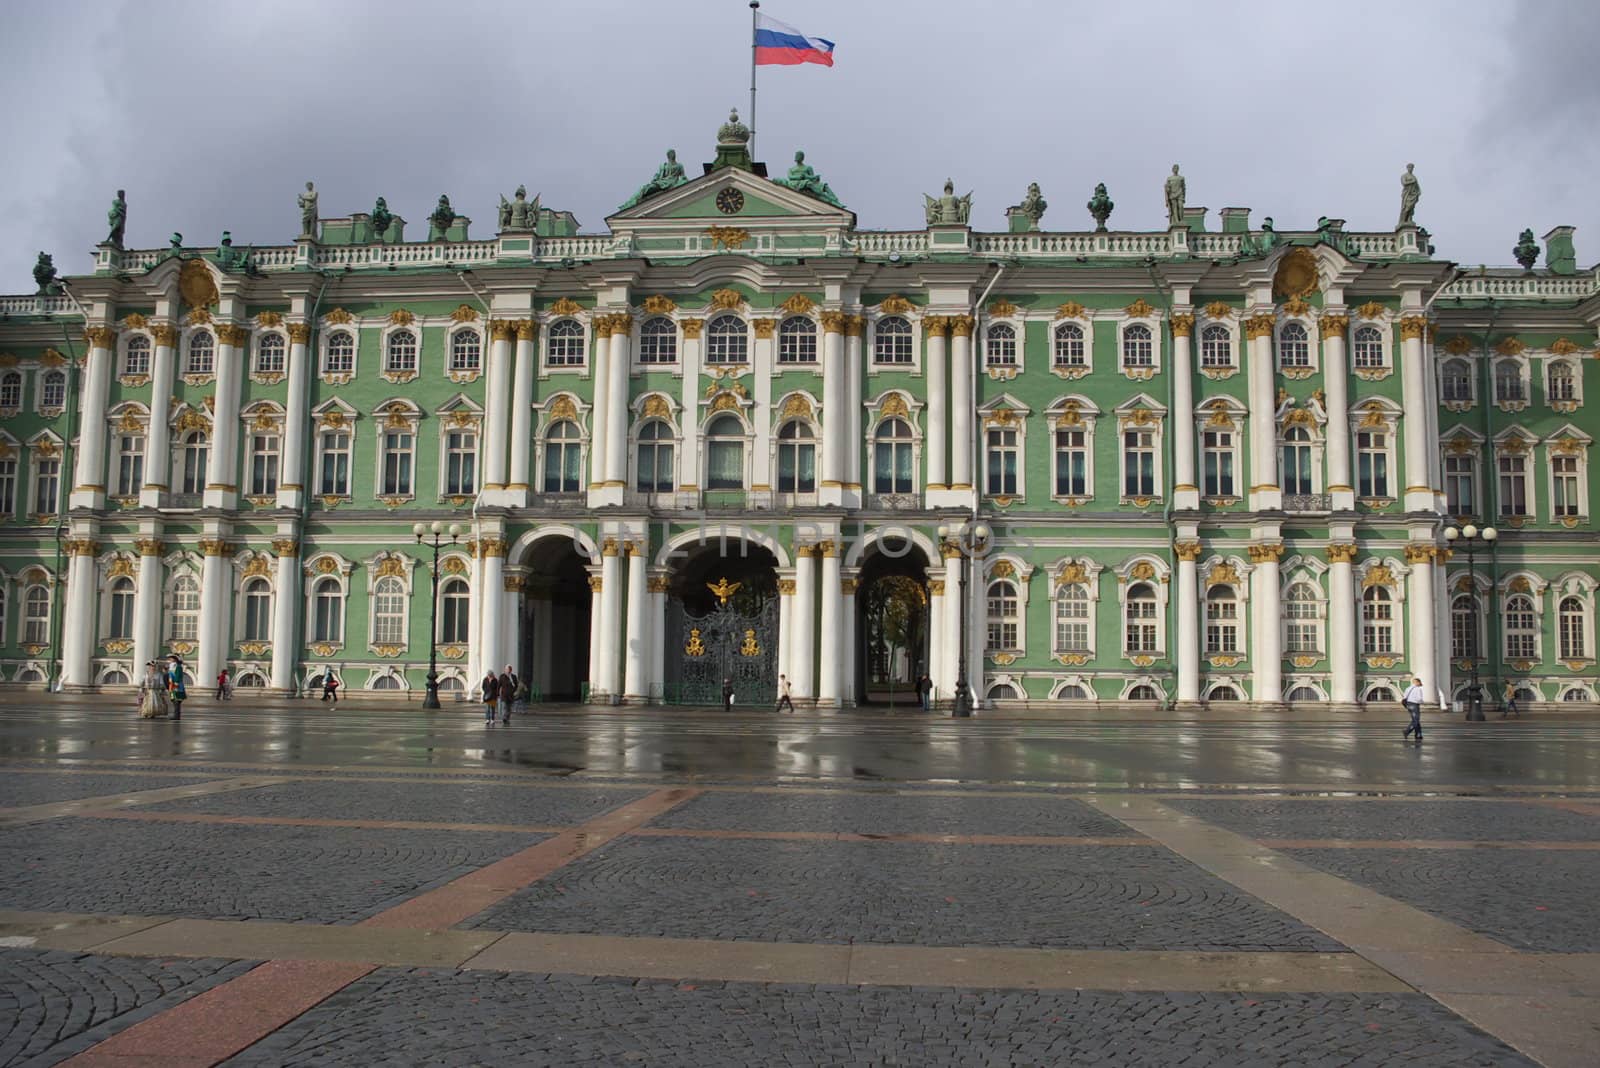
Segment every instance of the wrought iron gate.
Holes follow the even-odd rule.
[[[731,602],[714,608],[705,616],[691,616],[677,598],[669,600],[668,617],[667,683],[669,696],[684,704],[721,705],[723,679],[731,679],[737,705],[770,705],[775,699],[776,685],[777,599],[769,598],[752,610],[742,610]]]

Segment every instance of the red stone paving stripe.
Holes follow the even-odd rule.
[[[1090,846],[1147,846],[1152,844],[1150,839],[1139,837],[1087,837],[1000,835],[960,835],[917,833],[886,833],[882,834],[816,831],[782,831],[653,827],[641,827],[628,832],[631,836],[844,842],[891,842],[965,845]]]
[[[396,906],[362,922],[360,926],[438,930],[454,926],[527,885],[542,878],[621,835],[626,834],[698,794],[698,788],[678,788],[657,791],[578,826]]]
[[[336,992],[374,970],[377,965],[345,962],[284,960],[268,962],[243,975],[116,1034],[63,1063],[72,1068],[100,1068],[145,1065],[162,1068],[208,1068],[236,1054],[275,1031]]]
[[[371,829],[403,829],[554,834],[570,829],[570,825],[558,826],[374,820],[209,814],[204,813],[107,810],[90,810],[74,813],[80,817],[160,822],[337,827]]]
[[[1337,839],[1286,839],[1262,838],[1255,841],[1268,849],[1361,849],[1374,850],[1387,849],[1410,850],[1463,850],[1484,849],[1497,850],[1600,851],[1600,841],[1507,841],[1439,840]]]

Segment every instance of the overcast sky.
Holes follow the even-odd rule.
[[[866,228],[920,228],[922,198],[949,177],[974,196],[974,227],[1003,230],[1003,212],[1036,180],[1050,204],[1045,229],[1092,229],[1084,203],[1103,180],[1116,204],[1112,229],[1163,228],[1162,180],[1173,161],[1186,173],[1190,205],[1241,207],[1297,230],[1328,214],[1364,231],[1395,225],[1403,165],[1414,161],[1423,192],[1416,218],[1433,232],[1439,255],[1466,264],[1508,264],[1519,231],[1575,224],[1580,266],[1600,261],[1600,199],[1592,194],[1600,153],[1600,84],[1591,71],[1600,22],[1596,0],[1348,0],[1316,9],[1282,2],[1174,3],[1091,0],[765,0],[765,13],[837,44],[835,67],[760,68],[757,155],[780,175],[799,147]],[[457,0],[453,3],[320,0],[8,0],[0,72],[12,163],[0,175],[0,292],[29,292],[36,251],[51,251],[63,272],[87,272],[115,189],[127,189],[129,247],[163,247],[172,231],[209,246],[228,228],[237,244],[286,244],[298,233],[297,191],[315,179],[324,217],[369,210],[380,194],[418,237],[441,191],[488,237],[498,196],[523,183],[549,207],[572,210],[589,232],[652,173],[670,146],[696,175],[730,106],[748,111],[750,12],[744,0]]]

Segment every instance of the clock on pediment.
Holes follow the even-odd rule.
[[[737,188],[729,186],[721,190],[716,194],[715,203],[718,210],[727,215],[733,215],[739,213],[745,205],[745,197],[742,191]]]

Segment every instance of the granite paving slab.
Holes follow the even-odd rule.
[[[864,834],[1042,835],[1073,837],[1136,837],[1138,833],[1076,800],[1045,795],[987,796],[960,796],[841,793],[744,793],[719,791],[700,795],[654,822],[651,826],[682,829],[730,829],[768,831],[842,832]]]
[[[1539,804],[1504,801],[1448,800],[1297,800],[1169,798],[1162,801],[1170,807],[1235,832],[1256,838],[1383,840],[1518,841],[1600,841],[1600,819]]]

